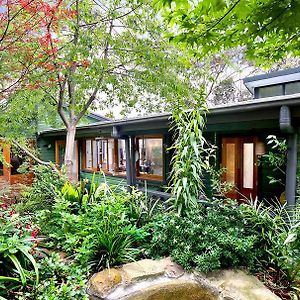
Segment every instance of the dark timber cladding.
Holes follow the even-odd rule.
[[[293,95],[285,95],[260,99],[255,99],[237,104],[222,106],[218,106],[211,109],[207,115],[207,124],[205,130],[206,136],[212,136],[215,140],[220,142],[222,136],[266,136],[270,134],[275,134],[286,138],[289,142],[289,152],[287,166],[287,187],[286,193],[288,204],[295,204],[295,185],[290,183],[295,181],[297,153],[297,135],[300,122],[300,94]],[[114,121],[106,121],[85,125],[78,126],[76,138],[79,140],[87,137],[91,138],[100,136],[117,138],[125,140],[125,144],[127,171],[127,185],[134,185],[136,181],[134,169],[135,165],[135,155],[133,147],[133,138],[143,135],[149,135],[162,134],[164,143],[171,143],[169,130],[170,126],[170,114],[159,114],[151,116]],[[282,129],[280,123],[280,112],[282,107],[287,107],[290,112],[290,121],[293,128],[293,134]],[[65,130],[46,130],[39,136],[44,140],[48,138],[52,139],[57,136],[65,136]],[[168,160],[171,158],[164,158],[164,160]]]

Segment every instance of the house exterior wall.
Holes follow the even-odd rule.
[[[42,160],[47,161],[56,162],[56,156],[55,149],[56,141],[60,141],[66,138],[63,136],[58,136],[54,137],[39,137],[37,141],[37,145],[40,157]],[[117,175],[105,174],[105,178],[101,172],[95,172],[95,180],[99,183],[104,183],[105,181],[109,184],[114,186],[127,187],[126,177]],[[82,154],[82,143],[84,140],[84,138],[80,138],[78,143],[79,159],[78,163],[80,172],[79,173],[79,179],[85,179],[92,180],[94,173],[93,171],[85,170],[83,169],[82,164],[83,159]],[[145,185],[150,190],[160,191],[164,191],[165,182],[162,182],[139,179],[137,177],[137,184],[144,189]],[[170,155],[163,152],[164,174],[163,178],[168,178],[169,171],[169,167]],[[163,141],[169,145],[167,141],[168,137],[164,137]],[[90,137],[86,137],[87,140]],[[164,148],[167,146],[165,144]]]
[[[43,137],[39,137],[37,140],[37,146],[40,157],[42,160],[47,161],[55,162],[55,141],[60,137],[49,137],[45,138]]]
[[[284,186],[269,183],[268,176],[273,176],[276,178],[282,177],[282,174],[278,173],[276,174],[272,171],[272,167],[265,164],[258,166],[258,195],[259,199],[272,199],[279,198],[284,190]],[[221,164],[221,141],[223,136],[236,136],[255,135],[261,141],[266,141],[266,137],[270,134],[275,134],[279,136],[281,132],[272,130],[268,131],[259,131],[255,130],[254,132],[245,131],[244,128],[242,130],[236,131],[229,129],[222,132],[210,132],[206,133],[206,137],[209,142],[217,146],[216,159],[216,168],[218,169]],[[163,157],[164,167],[164,182],[157,182],[149,180],[146,180],[146,185],[149,190],[160,191],[165,192],[171,170],[171,163],[172,151],[168,150],[172,143],[172,134],[164,134],[164,153]],[[64,136],[59,136],[55,137],[42,137],[38,139],[38,144],[40,155],[43,160],[55,162],[55,140],[64,140]],[[100,172],[96,172],[96,178],[98,183],[106,182],[112,185],[126,187],[127,185],[126,177],[116,175],[106,174],[104,178]],[[79,138],[79,157],[80,179],[92,179],[94,173],[91,171],[82,170],[82,151],[81,143],[84,138]],[[206,193],[209,197],[213,196],[211,185],[210,176],[206,173],[203,179]],[[137,183],[139,187],[144,188],[145,184],[145,180],[137,179]],[[266,151],[268,151],[268,147],[266,144]],[[300,151],[300,144],[299,146],[299,153]],[[298,158],[300,160],[299,155]]]

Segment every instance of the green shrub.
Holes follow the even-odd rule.
[[[50,168],[46,166],[39,165],[34,167],[34,178],[32,186],[28,187],[26,191],[23,192],[21,197],[20,202],[15,205],[15,209],[20,213],[33,213],[39,210],[50,208],[54,200],[57,195],[57,191],[60,191],[66,180],[65,176],[59,174],[55,172]]]
[[[296,282],[300,283],[300,208],[299,204],[293,211],[288,211],[283,207],[279,206],[275,207],[270,205],[266,207],[262,204],[255,201],[247,205],[243,206],[243,213],[250,226],[259,233],[261,241],[260,248],[264,250],[267,263],[273,267],[284,272],[289,282]]]
[[[0,297],[8,297],[13,300],[14,294],[22,290],[35,288],[39,281],[39,273],[36,261],[32,255],[34,251],[34,239],[37,233],[37,229],[33,227],[29,218],[21,217],[4,204],[2,204],[0,210],[0,226],[1,230],[0,241]]]
[[[180,264],[187,270],[195,268],[199,271],[208,271],[221,268],[241,266],[253,267],[256,259],[261,257],[262,253],[257,246],[260,238],[256,231],[249,228],[248,224],[243,215],[243,211],[233,202],[224,203],[217,201],[205,207],[201,207],[192,210],[185,216],[180,216],[174,213],[164,214],[157,217],[147,226],[149,234],[152,237],[149,244],[144,245],[148,254],[152,257],[170,255],[176,262]]]
[[[60,194],[55,201],[51,210],[45,210],[40,212],[39,217],[39,222],[42,232],[51,238],[52,243],[50,246],[54,246],[69,253],[84,266],[89,265],[98,267],[106,267],[122,263],[132,259],[137,253],[137,249],[133,247],[143,238],[144,234],[143,230],[136,227],[132,221],[128,204],[140,194],[131,194],[125,191],[119,191],[116,193],[110,188],[106,184],[102,184],[95,190],[93,202],[81,202],[78,197],[76,201],[76,195],[69,192]],[[70,193],[74,196],[70,197]]]
[[[69,300],[82,300],[89,299],[85,291],[87,280],[88,270],[82,266],[71,263],[64,263],[57,253],[53,253],[50,257],[43,259],[39,266],[41,271],[41,284],[37,288],[35,292],[35,298],[33,299],[40,300],[48,299],[51,300],[62,300],[60,299]]]
[[[85,291],[88,274],[88,270],[79,265],[70,262],[66,262],[61,259],[58,253],[52,253],[51,257],[46,257],[41,260],[39,264],[40,274],[40,283],[34,290],[30,290],[18,292],[15,296],[15,299],[20,300],[63,300],[87,300],[88,297]]]

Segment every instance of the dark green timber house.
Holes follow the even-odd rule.
[[[211,108],[207,116],[207,124],[205,130],[205,135],[207,139],[218,147],[218,166],[227,168],[224,180],[235,185],[236,189],[230,193],[231,197],[237,199],[242,195],[250,198],[269,199],[279,197],[284,191],[289,204],[295,204],[296,198],[296,189],[297,157],[299,146],[298,138],[300,125],[300,68],[296,68],[252,77],[245,78],[244,83],[253,95],[252,100]],[[104,120],[85,125],[77,126],[76,147],[74,154],[74,166],[79,178],[91,178],[94,172],[104,171],[106,182],[128,186],[137,186],[142,189],[146,186],[149,191],[158,196],[165,197],[165,188],[168,184],[168,179],[171,168],[171,154],[168,149],[172,144],[172,134],[170,130],[170,114],[159,114],[150,116],[113,121],[109,120]],[[259,159],[267,150],[266,138],[270,135],[285,138],[288,142],[288,150],[286,170],[286,187],[269,183],[268,176],[273,172],[270,168],[258,163]],[[63,161],[65,138],[65,129],[48,129],[41,132],[38,137],[38,145],[42,158],[54,162],[60,166]]]

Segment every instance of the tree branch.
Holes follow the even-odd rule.
[[[83,108],[80,112],[76,118],[76,123],[82,118],[92,103],[94,101],[99,90],[105,73],[103,69],[101,76],[100,76],[92,94],[88,100],[85,104]],[[109,39],[112,33],[113,23],[113,19],[110,23],[109,31],[108,34],[105,45],[104,54],[104,58],[103,58],[105,61],[108,57],[109,47]]]
[[[60,174],[60,172],[56,165],[51,162],[44,161],[40,159],[35,155],[26,147],[22,145],[18,142],[17,141],[13,141],[12,144],[19,148],[21,150],[32,159],[38,163],[38,164],[47,166],[51,168],[56,172],[59,174]]]

